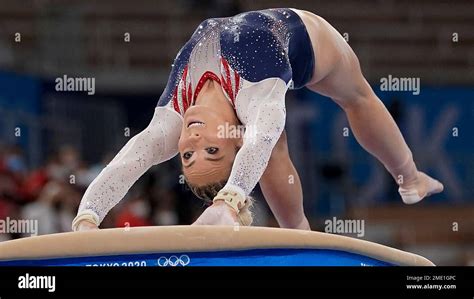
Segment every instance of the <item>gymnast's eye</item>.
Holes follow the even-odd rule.
[[[185,152],[182,156],[184,160],[187,160],[191,158],[193,153],[194,152],[187,151],[189,152]]]
[[[212,154],[212,155],[217,153],[219,149],[215,147],[210,147],[206,149],[206,150],[208,154]]]

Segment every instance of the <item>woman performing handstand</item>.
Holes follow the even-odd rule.
[[[281,227],[304,229],[311,229],[303,211],[303,196],[300,180],[289,156],[285,132],[285,95],[288,89],[295,89],[304,87],[331,98],[345,111],[354,135],[362,147],[378,159],[398,183],[400,196],[405,204],[415,204],[426,196],[443,191],[443,185],[417,169],[410,151],[392,117],[363,77],[357,57],[341,35],[325,20],[309,12],[293,9],[270,9],[243,13],[233,17],[209,19],[201,23],[190,39],[179,52],[174,62],[168,83],[158,102],[152,121],[146,129],[132,138],[92,183],[85,193],[73,224],[73,231],[97,228],[108,212],[122,199],[134,182],[152,166],[172,158],[179,152],[186,181],[196,196],[211,203],[194,224],[250,225],[252,220],[248,207],[252,203],[248,195],[259,182],[264,196]],[[242,138],[237,134],[222,134],[222,128],[240,128],[246,128]],[[287,182],[290,174],[296,179],[292,185]]]

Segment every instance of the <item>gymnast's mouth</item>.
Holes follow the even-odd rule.
[[[187,128],[194,127],[198,127],[203,126],[206,124],[200,121],[194,120],[193,120],[189,122],[187,126]]]

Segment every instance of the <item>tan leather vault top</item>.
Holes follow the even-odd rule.
[[[203,226],[158,226],[149,227],[119,228],[80,232],[72,232],[24,238],[0,243],[0,260],[31,259],[39,259],[61,257],[96,256],[138,253],[217,251],[274,248],[323,249],[339,250],[363,255],[397,265],[414,266],[435,266],[432,262],[421,256],[367,241],[336,235],[310,231],[260,227]]]

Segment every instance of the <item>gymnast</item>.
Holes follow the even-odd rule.
[[[152,166],[170,159],[179,153],[186,182],[196,196],[208,202],[209,206],[193,224],[198,225],[250,225],[252,221],[250,194],[258,182],[268,204],[282,228],[311,229],[304,213],[302,187],[296,170],[289,156],[285,131],[285,95],[288,89],[307,88],[332,99],[345,111],[353,133],[361,146],[381,162],[399,185],[399,193],[404,203],[413,205],[427,196],[443,191],[443,184],[417,169],[412,154],[393,119],[383,104],[377,97],[362,74],[358,59],[343,37],[325,19],[306,11],[282,8],[248,12],[226,18],[214,18],[203,21],[176,56],[167,85],[159,100],[149,126],[132,138],[91,184],[83,196],[78,213],[73,222],[73,231],[97,229],[104,217],[125,195],[131,186]],[[244,128],[243,136],[236,134],[222,134],[222,128]],[[296,180],[291,185],[288,179],[291,174]]]

